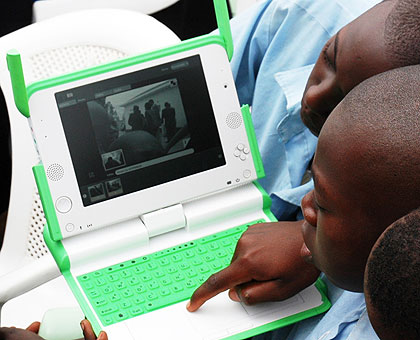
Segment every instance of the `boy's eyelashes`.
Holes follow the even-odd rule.
[[[320,205],[315,198],[315,194],[314,197],[313,201],[316,208],[318,210],[322,212],[326,212],[327,210]]]
[[[324,60],[331,69],[335,70],[335,66],[334,64],[328,55],[327,51],[332,42],[332,39],[325,44],[325,45],[322,51],[323,56]]]
[[[315,188],[312,197],[313,202],[316,209],[320,211],[325,212],[328,210],[326,209],[320,205],[316,199],[315,190]],[[312,171],[312,167],[310,167],[306,172],[309,177],[313,180],[314,180],[313,172]],[[311,166],[312,164],[312,159],[311,161]]]

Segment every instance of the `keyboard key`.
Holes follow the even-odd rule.
[[[232,243],[233,242],[229,239],[226,239],[221,241],[222,246],[226,247],[231,245]]]
[[[221,270],[224,266],[219,262],[214,262],[210,264],[210,266],[213,271],[217,271]]]
[[[115,287],[119,290],[126,288],[126,284],[125,281],[118,281],[115,285]]]
[[[182,281],[186,278],[185,277],[182,273],[177,273],[177,274],[173,276],[174,280],[178,282],[181,281]]]
[[[103,278],[98,278],[95,280],[94,281],[97,287],[98,286],[102,286],[106,284],[108,282]]]
[[[170,267],[166,269],[167,273],[169,274],[173,274],[177,273],[178,269],[177,271],[177,268],[173,267]]]
[[[156,263],[152,262],[150,262],[146,264],[146,269],[150,271],[151,271],[157,268],[157,267]]]
[[[196,248],[196,252],[198,255],[202,255],[206,253],[207,253],[208,250],[207,249],[205,246],[201,246]]]
[[[209,254],[204,257],[204,258],[207,263],[212,261],[216,259],[215,258],[212,254]]]
[[[86,281],[90,280],[90,277],[88,275],[84,275],[79,277],[79,281]]]
[[[203,274],[209,272],[210,270],[209,266],[205,265],[202,266],[198,268],[200,269],[198,269],[200,274]]]
[[[132,299],[133,304],[136,305],[136,306],[141,305],[146,301],[144,297],[142,296],[137,296],[136,298]]]
[[[114,288],[110,285],[105,286],[102,290],[105,294],[108,294],[113,292],[114,290]]]
[[[95,287],[93,283],[89,282],[85,282],[83,285],[84,289],[85,289],[89,290],[94,288]]]
[[[99,314],[103,316],[106,315],[110,314],[118,310],[117,309],[115,306],[107,306],[109,307],[101,308],[99,310]]]
[[[185,283],[186,287],[189,288],[195,288],[197,284],[196,283],[194,280],[190,279],[188,279]]]
[[[159,293],[161,296],[167,296],[171,294],[170,290],[166,288],[164,288],[160,290]]]
[[[138,284],[139,283],[141,282],[135,277],[133,277],[128,280],[129,285],[133,286]]]
[[[125,320],[129,318],[130,316],[131,315],[127,312],[120,312],[116,314],[115,318],[117,322]]]
[[[104,298],[100,298],[94,302],[94,305],[97,307],[103,306],[107,304],[108,303],[106,299]]]
[[[152,290],[159,288],[159,286],[160,286],[158,282],[154,280],[155,281],[153,281],[149,283],[148,284],[149,289],[153,289]]]
[[[163,258],[159,260],[160,267],[161,266],[165,266],[170,264],[170,263],[169,259],[165,258]]]
[[[171,256],[171,260],[174,262],[178,262],[182,260],[182,256],[179,255],[179,254],[175,254]]]
[[[102,320],[105,325],[110,325],[114,323],[114,319],[110,316],[107,316],[102,319]]]
[[[168,277],[169,278],[165,278],[161,280],[162,285],[166,286],[171,284],[172,282],[172,280]]]
[[[227,254],[225,250],[220,250],[216,252],[216,256],[220,258],[223,258],[227,256]]]
[[[166,275],[165,272],[159,269],[155,271],[154,272],[153,274],[156,278],[160,278],[165,276]]]
[[[140,277],[140,279],[144,282],[145,282],[149,281],[153,279],[152,276],[146,273],[147,274],[142,274]]]
[[[196,271],[192,269],[191,269],[187,271],[186,274],[188,278],[192,278],[198,275]]]
[[[132,305],[130,301],[128,300],[124,301],[120,303],[120,308],[122,309],[126,309],[132,307]]]
[[[192,265],[197,266],[201,265],[203,262],[200,258],[195,258],[191,261]]]
[[[145,268],[144,270],[143,266],[139,265],[140,266],[137,266],[132,269],[134,274],[141,274],[145,272]]]
[[[199,285],[200,285],[205,282],[208,278],[208,276],[201,275],[198,277],[198,281]]]
[[[189,259],[190,258],[194,257],[195,256],[195,252],[192,250],[186,250],[184,254],[185,258]]]
[[[218,243],[217,242],[213,242],[208,245],[209,250],[213,251],[219,249],[220,247]]]
[[[113,293],[112,295],[111,293],[109,300],[112,302],[116,302],[120,300],[121,300],[121,296],[117,293]]]
[[[126,288],[126,289],[122,291],[122,295],[124,298],[128,298],[134,295],[134,293],[130,288]]]
[[[119,280],[120,278],[121,277],[117,274],[110,274],[109,276],[108,274],[108,279],[110,282],[114,282]]]
[[[183,264],[182,262],[179,266],[180,269],[183,270],[189,269],[190,267],[189,263],[184,262]]]
[[[142,293],[145,293],[147,290],[147,288],[145,284],[139,284],[137,287],[136,285],[135,292],[140,294]]]
[[[129,270],[122,270],[121,273],[122,278],[127,278],[132,276],[133,275],[131,271]]]
[[[131,309],[130,308],[130,312],[132,316],[137,316],[143,314],[144,311],[143,310],[141,307],[135,307]]]
[[[100,292],[97,290],[93,290],[89,292],[88,295],[89,296],[92,298],[95,298],[101,296]]]
[[[183,289],[184,291],[184,287],[181,285],[174,285],[173,287],[172,285],[172,290],[174,293],[178,293],[182,291]]]
[[[146,294],[146,297],[149,301],[154,300],[158,298],[158,295],[157,294],[153,292],[150,292]]]

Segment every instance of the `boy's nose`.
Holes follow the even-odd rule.
[[[316,227],[317,223],[317,213],[316,209],[314,205],[314,191],[312,190],[304,196],[301,202],[301,207],[304,219],[310,224],[315,227]]]

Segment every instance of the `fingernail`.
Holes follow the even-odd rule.
[[[82,320],[80,324],[82,330],[83,332],[85,327],[84,324],[84,320]]]
[[[189,309],[191,304],[189,300],[186,306],[187,309]]]
[[[103,331],[101,331],[97,340],[103,340],[105,337],[105,335]]]

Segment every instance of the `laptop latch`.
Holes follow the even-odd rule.
[[[141,215],[140,218],[146,227],[149,234],[149,238],[168,232],[178,229],[185,228],[186,222],[183,206],[181,204],[177,204],[169,207],[164,208],[145,214]]]

